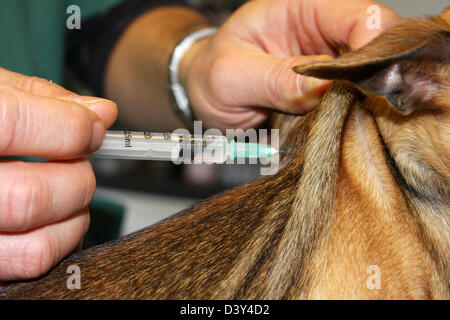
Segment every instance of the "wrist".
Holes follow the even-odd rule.
[[[186,125],[191,128],[195,119],[189,97],[185,86],[190,68],[194,59],[201,52],[199,52],[207,42],[205,40],[211,37],[217,30],[217,28],[211,27],[198,29],[186,35],[178,44],[175,48],[172,54],[169,65],[170,90],[172,99],[173,105],[176,110],[183,119]]]
[[[189,48],[181,59],[178,74],[180,83],[185,87],[187,87],[187,83],[192,64],[195,59],[199,57],[206,48],[210,42],[210,38],[205,38],[196,42]]]

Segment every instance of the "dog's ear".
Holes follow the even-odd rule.
[[[450,25],[450,6],[447,6],[444,10],[440,15],[440,17],[446,21],[446,23]]]
[[[422,27],[418,19],[395,27],[376,39],[367,46],[356,51],[347,53],[337,59],[295,67],[293,70],[303,75],[332,80],[349,80],[367,92],[385,96],[399,113],[407,115],[424,106],[431,100],[441,84],[433,75],[437,64],[450,64],[450,29],[441,26],[436,30],[435,26]]]

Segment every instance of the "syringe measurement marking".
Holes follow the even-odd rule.
[[[131,142],[132,136],[132,135],[131,131],[126,131],[124,132],[125,136],[125,148],[132,148]]]
[[[258,145],[255,143],[243,143],[237,142],[233,139],[230,143],[224,136],[204,136],[185,134],[170,134],[146,132],[136,132],[128,130],[119,132],[112,132],[110,131],[105,133],[105,140],[101,148],[95,152],[95,157],[136,159],[149,160],[169,160],[169,151],[172,152],[171,160],[174,152],[178,151],[181,158],[191,158],[205,159],[204,156],[208,159],[215,159],[220,156],[221,161],[226,158],[229,152],[231,160],[237,157],[246,158],[254,158],[256,154],[260,155],[263,149],[263,156],[269,156],[278,152],[267,145]],[[155,150],[158,154],[154,153]]]
[[[186,140],[190,141],[191,147],[191,160],[194,160],[196,151],[200,151],[207,146],[207,141],[214,141],[214,139],[191,138],[187,139],[187,138],[179,135],[178,140],[180,143]],[[165,132],[163,136],[154,136],[149,132],[144,132],[144,137],[138,136],[133,138],[148,139],[149,140],[154,139],[167,140],[171,140],[173,136]],[[131,142],[133,137],[132,131],[124,131],[124,136],[125,148],[131,148],[133,147]],[[106,136],[115,137],[120,137],[120,135],[108,134]],[[179,151],[179,156],[183,157],[183,148]],[[197,142],[201,141],[201,147]],[[197,149],[200,148],[200,150]]]
[[[152,136],[151,134],[146,136],[135,136],[134,138],[130,132],[129,136],[126,135],[125,134],[125,138],[132,139],[130,138],[137,139],[148,139],[153,140],[151,139],[160,140],[166,140],[168,139],[164,136]],[[216,139],[200,138],[193,137],[189,138],[183,137],[184,136],[180,136],[178,137],[179,141],[189,140],[190,141],[216,141]],[[114,134],[108,133],[104,136],[106,137],[110,137],[123,138],[124,136],[124,135],[120,134]]]

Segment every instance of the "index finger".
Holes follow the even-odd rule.
[[[28,76],[1,68],[0,69],[0,84],[4,84],[25,92],[35,95],[58,99],[70,102],[74,102],[84,106],[95,112],[102,120],[106,127],[111,126],[117,117],[117,109],[114,103],[109,100],[95,97],[83,96],[68,90],[57,84],[42,78]]]
[[[391,9],[383,5],[371,0],[337,0],[333,1],[323,0],[312,1],[312,6],[309,6],[310,14],[316,18],[317,29],[321,34],[325,41],[333,45],[344,43],[350,46],[351,49],[357,49],[368,43],[385,30],[401,21],[401,18]]]
[[[33,156],[63,160],[79,158],[97,149],[101,144],[104,136],[105,126],[99,117],[92,111],[76,103],[45,97],[38,96],[9,87],[0,85],[0,127],[2,131],[0,138],[0,155],[9,156]]]

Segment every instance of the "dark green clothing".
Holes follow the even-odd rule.
[[[65,33],[67,31],[66,22],[71,15],[66,12],[69,5],[78,5],[81,11],[81,19],[83,20],[124,0],[1,0],[0,5],[0,67],[27,75],[41,77],[61,84],[64,65]]]
[[[30,76],[35,76],[48,79],[56,83],[62,84],[65,56],[65,34],[67,30],[66,21],[73,14],[66,11],[69,5],[78,5],[81,12],[81,21],[93,15],[109,8],[123,0],[0,0],[0,67]],[[96,198],[90,205],[91,213],[91,227],[84,241],[85,247],[99,244],[117,237],[119,232],[124,209],[121,205]],[[38,161],[38,159],[23,157],[20,160]]]

